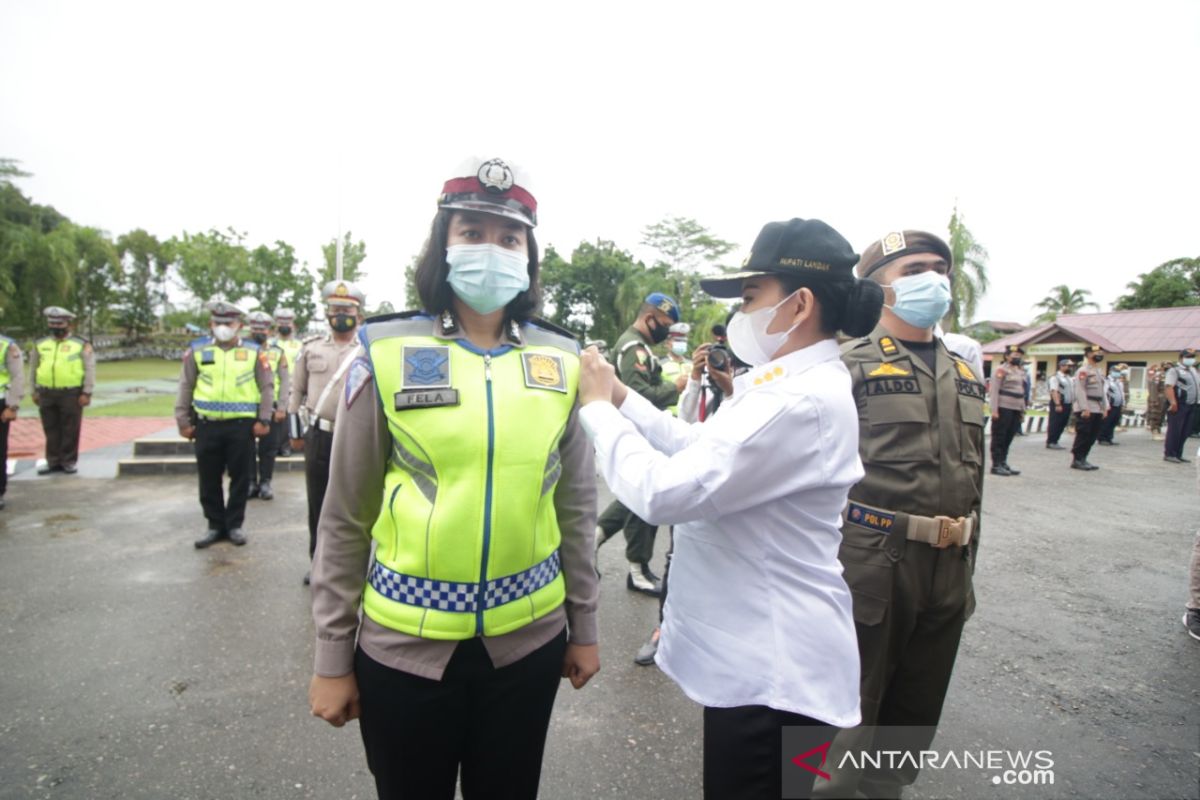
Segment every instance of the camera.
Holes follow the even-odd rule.
[[[713,344],[708,351],[707,356],[707,365],[709,369],[725,372],[729,370],[730,362],[730,356],[729,351],[725,346],[718,344]]]

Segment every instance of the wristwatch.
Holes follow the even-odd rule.
[[[263,419],[261,418],[257,420],[259,423],[269,427],[271,423],[271,419]]]

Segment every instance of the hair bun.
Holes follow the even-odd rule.
[[[884,300],[884,293],[882,287],[874,281],[868,280],[856,279],[851,291],[847,293],[843,313],[843,332],[854,337],[865,336],[875,328],[879,320]]]

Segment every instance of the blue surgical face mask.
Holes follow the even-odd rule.
[[[1196,362],[1196,358],[1183,358],[1182,363],[1186,366],[1194,366]]]
[[[943,318],[949,309],[952,299],[949,279],[945,276],[931,270],[914,275],[907,276],[894,280],[890,285],[896,296],[894,305],[890,306],[893,313],[903,321],[917,328],[931,328]]]
[[[505,306],[529,287],[528,256],[524,250],[517,252],[488,243],[487,244],[453,245],[447,247],[446,258],[449,269],[448,280],[456,295],[471,308],[481,314],[491,313]]]
[[[681,356],[686,355],[688,350],[688,343],[685,341],[673,341],[671,344],[671,349],[674,354]]]

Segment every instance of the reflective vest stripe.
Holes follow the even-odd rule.
[[[258,403],[246,403],[214,401],[194,400],[194,404],[198,410],[202,411],[234,413],[241,412],[256,413],[258,408]]]
[[[545,560],[525,571],[481,584],[441,581],[398,573],[376,562],[369,576],[369,583],[377,592],[391,600],[408,605],[448,612],[478,614],[484,610],[504,605],[531,594],[553,582],[561,570],[560,552],[556,551]]]

